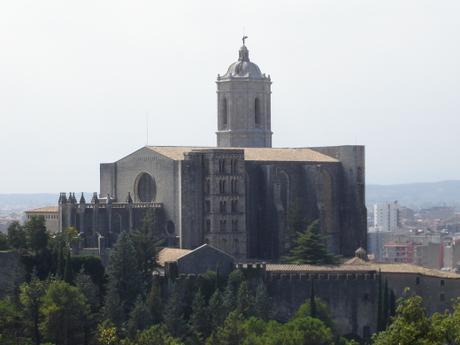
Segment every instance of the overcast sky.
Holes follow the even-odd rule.
[[[243,30],[250,37],[247,41],[251,60],[272,77],[272,116],[273,144],[278,147],[353,144],[367,145],[367,182],[382,184],[460,179],[460,0],[384,0],[252,1],[245,0],[221,1],[160,1],[114,0],[94,1],[8,0],[0,3],[0,193],[21,192],[99,191],[99,162],[113,162],[146,144],[146,114],[149,114],[150,145],[216,145],[216,80],[217,73],[224,74],[229,64],[236,60]]]

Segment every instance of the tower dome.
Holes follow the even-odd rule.
[[[230,65],[225,75],[220,78],[241,78],[258,79],[262,79],[267,78],[261,72],[259,67],[254,63],[250,61],[249,56],[249,51],[243,42],[243,46],[239,50],[239,56],[238,60]]]

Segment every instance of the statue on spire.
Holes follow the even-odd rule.
[[[245,40],[249,37],[244,35],[242,38],[243,44],[244,46],[245,44]]]

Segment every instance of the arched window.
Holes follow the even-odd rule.
[[[221,108],[221,112],[222,124],[223,128],[227,128],[228,124],[228,110],[227,99],[225,98],[222,99]]]
[[[169,220],[166,225],[166,230],[168,235],[171,236],[175,234],[175,227],[174,223],[170,220]]]
[[[151,202],[154,200],[155,196],[155,183],[154,179],[150,175],[146,173],[143,173],[138,177],[137,182],[137,195],[140,201],[143,202]]]
[[[261,122],[261,112],[260,101],[257,97],[255,100],[254,107],[254,113],[255,125],[256,127],[260,126]]]

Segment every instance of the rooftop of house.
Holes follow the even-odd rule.
[[[44,207],[28,210],[24,212],[28,213],[35,213],[39,214],[44,213],[58,213],[58,206],[46,206],[48,207]]]

